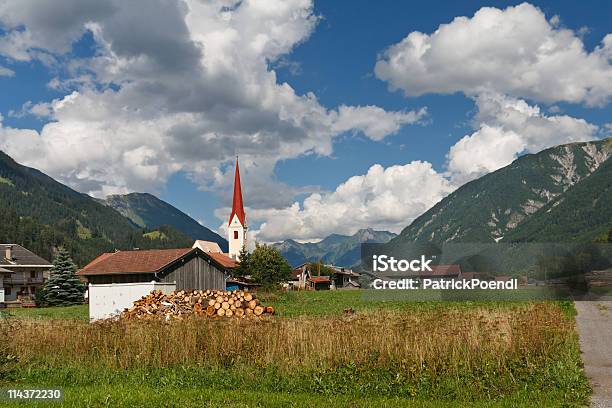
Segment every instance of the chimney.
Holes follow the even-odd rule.
[[[6,245],[5,248],[5,257],[7,261],[11,261],[13,259],[12,254],[12,245]]]

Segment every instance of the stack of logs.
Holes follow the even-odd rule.
[[[134,306],[121,312],[121,319],[142,319],[153,318],[169,320],[174,319],[181,319],[191,316],[198,316],[214,318],[261,318],[265,315],[275,314],[272,306],[264,307],[254,294],[247,291],[238,290],[234,291],[206,290],[187,291],[183,290],[165,294],[157,290],[134,302]]]

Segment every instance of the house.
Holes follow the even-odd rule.
[[[197,246],[190,248],[151,250],[120,251],[102,254],[76,273],[88,282],[89,320],[103,319],[115,316],[122,310],[131,306],[133,302],[154,290],[158,290],[167,293],[177,290],[191,290],[226,289],[226,282],[232,269],[236,267],[236,262],[227,255],[219,252],[205,252]]]
[[[309,275],[308,268],[309,263],[304,263],[292,269],[291,277],[288,283],[289,287],[293,289],[301,290],[305,290],[308,286],[308,279]]]
[[[204,252],[213,253],[222,253],[222,251],[220,247],[216,242],[200,240],[196,240],[193,245],[192,248],[196,248],[196,247],[200,249]]]
[[[49,278],[49,271],[52,266],[50,262],[44,259],[20,245],[14,244],[0,244],[0,287],[3,291],[0,294],[0,302],[25,302],[33,300],[37,289]]]
[[[437,265],[429,265],[431,271],[423,271],[418,273],[418,277],[421,279],[446,280],[449,279],[459,279],[462,277],[460,265],[458,264],[439,264]]]
[[[312,290],[330,290],[333,282],[330,276],[313,276],[308,278],[308,283],[307,287]]]
[[[482,281],[485,280],[491,280],[493,277],[489,274],[485,272],[462,272],[460,277],[464,280],[478,279]]]
[[[362,275],[347,268],[330,265],[325,266],[334,270],[334,279],[335,287],[339,289],[347,288],[353,289],[361,287],[357,279]]]
[[[291,277],[287,285],[290,289],[299,290],[327,290],[336,288],[335,279],[330,276],[322,276],[317,272],[309,270],[310,263],[304,263],[292,269]],[[327,269],[332,267],[326,265]]]

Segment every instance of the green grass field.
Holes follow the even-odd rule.
[[[379,291],[369,290],[347,291],[303,291],[271,293],[260,294],[260,299],[267,305],[275,306],[276,314],[280,317],[315,316],[340,315],[349,308],[359,312],[381,310],[406,311],[423,310],[452,307],[464,309],[483,306],[489,308],[505,308],[527,303],[523,301],[517,301],[511,302],[503,301],[449,301],[443,300],[410,302],[390,296],[380,299]],[[88,321],[88,310],[87,305],[78,306],[39,308],[26,308],[0,309],[0,315],[11,316],[20,319],[74,319],[84,321]],[[571,314],[572,307],[566,308]]]
[[[88,320],[88,305],[79,305],[77,306],[58,307],[38,308],[18,308],[0,309],[0,316],[7,317],[13,317],[19,319],[74,319],[84,321]]]
[[[573,320],[575,311],[571,302],[410,302],[375,300],[360,291],[337,291],[333,292],[297,292],[261,294],[262,303],[275,306],[278,316],[269,321],[256,323],[199,322],[87,324],[87,306],[61,308],[4,310],[0,340],[4,343],[0,357],[0,387],[63,387],[66,406],[148,407],[152,406],[265,407],[478,407],[585,406],[590,391],[581,367],[580,354]],[[343,311],[350,308],[356,311],[356,316],[347,319]]]

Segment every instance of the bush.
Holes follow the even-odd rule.
[[[257,244],[255,250],[247,257],[241,261],[242,269],[249,272],[254,281],[261,284],[266,287],[271,287],[281,282],[285,282],[290,278],[291,270],[290,266],[277,249],[266,245],[261,245]]]

